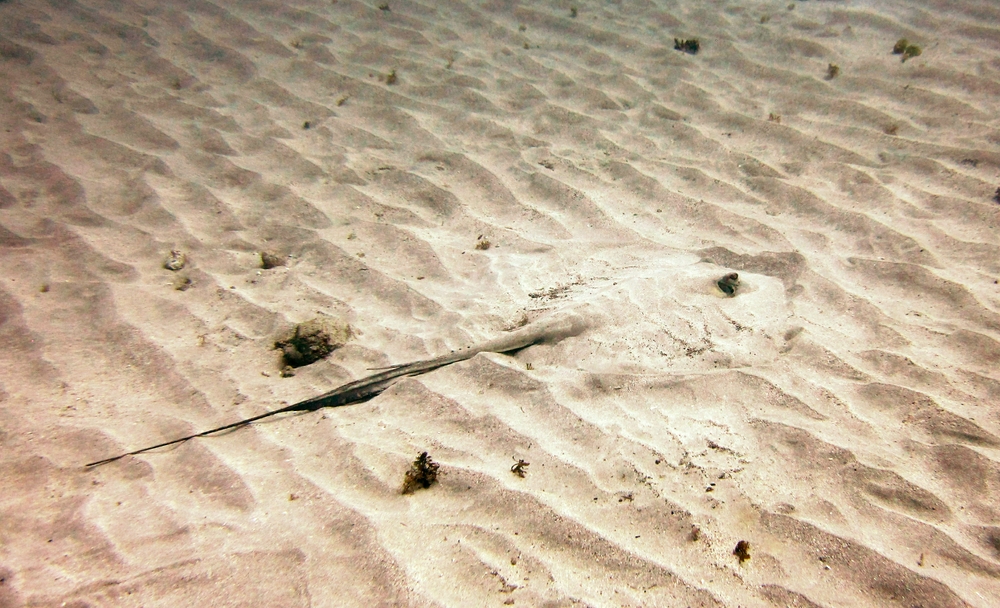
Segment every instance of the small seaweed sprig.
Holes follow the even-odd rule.
[[[521,478],[524,478],[526,474],[526,468],[531,464],[522,459],[517,459],[517,461],[510,469],[513,474]]]
[[[434,462],[429,456],[427,452],[422,452],[413,462],[410,469],[406,472],[402,489],[402,494],[409,494],[420,488],[427,489],[437,481],[438,470],[440,465]]]
[[[675,44],[674,49],[690,54],[697,54],[700,49],[700,43],[698,39],[681,39],[675,38],[674,40]]]

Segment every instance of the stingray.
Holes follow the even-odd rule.
[[[350,382],[324,394],[285,407],[211,429],[89,463],[85,467],[90,468],[114,462],[127,456],[133,456],[193,439],[240,428],[264,419],[288,412],[310,412],[329,407],[338,407],[366,401],[376,396],[402,378],[420,375],[454,363],[466,360],[484,352],[507,353],[545,342],[556,342],[564,338],[577,335],[585,329],[585,323],[577,315],[569,315],[546,322],[532,324],[512,332],[505,336],[435,358],[388,367],[369,376]]]

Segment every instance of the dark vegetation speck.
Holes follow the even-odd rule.
[[[261,267],[264,269],[271,269],[277,267],[286,265],[287,258],[275,252],[269,251],[260,251],[261,261]]]
[[[749,551],[750,549],[750,543],[745,540],[740,540],[737,544],[733,552],[733,555],[738,556],[740,565],[751,558]]]
[[[429,456],[427,452],[422,452],[413,462],[410,469],[406,472],[402,489],[402,494],[409,494],[421,488],[427,489],[437,481],[438,470],[440,465],[434,462]]]
[[[690,54],[697,54],[700,49],[700,43],[698,39],[679,39],[675,38],[674,40],[675,44],[674,49]]]
[[[282,349],[284,366],[301,367],[327,357],[330,353],[344,345],[351,335],[350,327],[346,323],[333,319],[325,319],[317,318],[296,326],[292,334],[286,338],[275,342],[275,348]]]
[[[187,262],[186,255],[182,252],[178,250],[172,250],[163,263],[163,267],[168,270],[174,271],[178,271],[184,268]]]

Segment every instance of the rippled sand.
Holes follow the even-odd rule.
[[[854,2],[423,2],[286,1],[10,0],[0,8],[0,606],[744,606],[997,606],[1000,593],[1000,204],[1000,10],[992,1]],[[398,383],[367,403],[282,418],[87,470],[83,464],[295,403],[387,366],[433,357],[564,315],[579,321],[584,332],[506,355],[486,354]],[[296,323],[323,316],[349,322],[354,337],[331,356],[284,379],[274,342]],[[425,450],[441,466],[439,484],[405,495],[399,492],[412,459]],[[903,36],[924,52],[904,62],[890,51]],[[726,297],[715,282],[730,271],[741,277],[736,297]],[[674,50],[674,38],[699,38],[695,55]],[[286,265],[263,269],[260,252],[287,257]],[[163,268],[172,250],[187,257],[180,271]],[[738,541],[750,542],[748,562],[733,554]],[[530,463],[523,479],[510,472],[518,458]]]

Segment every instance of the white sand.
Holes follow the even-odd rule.
[[[567,606],[978,606],[1000,606],[1000,204],[1000,9],[992,0],[865,2],[423,2],[286,1],[10,0],[0,6],[0,605],[7,606]],[[82,464],[311,398],[379,367],[437,356],[558,314],[585,321],[584,333],[508,355],[487,354],[399,383],[368,403],[285,418],[86,470]],[[282,379],[274,341],[293,324],[324,315],[348,321],[355,336],[329,358]],[[442,466],[439,484],[406,496],[399,492],[409,463],[423,450]],[[714,281],[735,270],[743,282],[735,298],[724,297]],[[903,36],[924,51],[904,64],[890,49]],[[260,269],[261,250],[290,256],[285,267]],[[696,56],[674,50],[673,37],[700,39]],[[187,254],[184,270],[162,268],[171,249]],[[509,471],[516,458],[531,462],[523,479]],[[741,563],[732,551],[748,540],[752,559]]]

